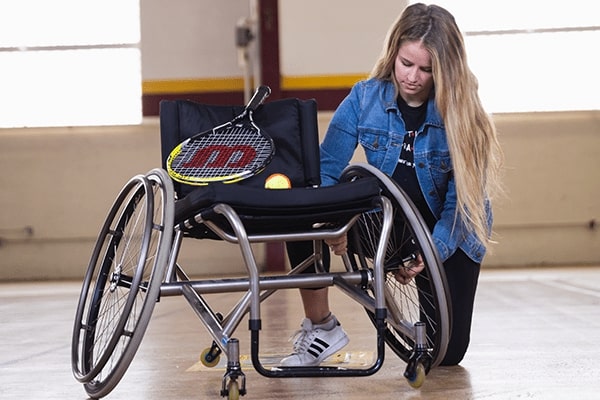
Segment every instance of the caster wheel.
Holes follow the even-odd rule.
[[[219,363],[220,359],[220,355],[218,354],[215,356],[211,354],[211,348],[206,348],[201,354],[200,356],[200,360],[203,365],[209,368],[213,368],[214,367]]]
[[[407,378],[408,382],[411,387],[416,389],[420,388],[423,384],[425,380],[426,375],[425,368],[420,362],[416,366],[415,370],[414,377],[410,378]]]
[[[240,394],[238,383],[237,381],[233,380],[231,380],[228,385],[228,400],[239,400]]]

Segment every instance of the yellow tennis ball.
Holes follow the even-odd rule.
[[[289,179],[286,175],[280,173],[276,173],[271,175],[266,179],[265,184],[265,189],[286,189],[291,188],[291,183]]]

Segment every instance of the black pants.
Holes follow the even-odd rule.
[[[459,249],[449,258],[443,264],[448,284],[449,296],[451,300],[452,322],[452,328],[447,352],[441,364],[442,365],[457,365],[463,358],[469,345],[475,296],[480,270],[480,265],[469,258],[463,251]]]
[[[299,241],[295,242],[286,242],[286,248],[290,264],[292,268],[298,265],[313,253],[313,241]],[[330,253],[327,245],[323,244],[323,268],[328,272],[330,268]],[[303,273],[315,273],[316,271],[314,265],[311,265],[304,270]]]

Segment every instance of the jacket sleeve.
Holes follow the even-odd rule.
[[[321,171],[321,176],[322,186],[330,186],[338,182],[340,176],[343,170],[349,163],[356,149],[358,142],[358,125],[360,112],[359,93],[358,87],[355,85],[348,96],[344,99],[335,112],[328,128],[324,139],[320,147]]]
[[[435,225],[432,233],[432,237],[441,258],[442,262],[446,261],[457,249],[462,241],[460,235],[464,230],[461,219],[457,214],[457,196],[454,177],[452,176],[448,182],[448,187],[441,214],[440,218]]]

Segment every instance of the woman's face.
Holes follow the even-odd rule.
[[[395,61],[394,74],[400,89],[400,94],[409,106],[419,106],[427,100],[434,83],[433,78],[430,53],[423,47],[421,41],[406,41],[401,44]]]

